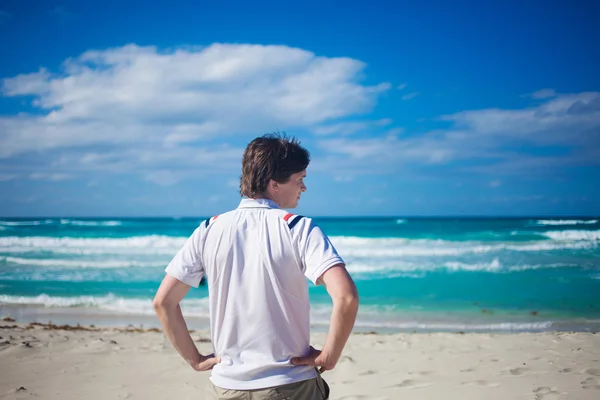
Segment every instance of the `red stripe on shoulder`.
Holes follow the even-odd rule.
[[[212,219],[214,222],[219,216],[219,215],[215,215]]]
[[[293,214],[290,213],[286,214],[283,218],[287,223],[289,219],[293,216],[295,215]]]

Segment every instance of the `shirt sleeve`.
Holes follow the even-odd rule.
[[[316,285],[318,280],[327,270],[336,265],[341,264],[345,266],[344,262],[329,239],[319,227],[310,219],[306,217],[307,221],[303,225],[301,232],[301,236],[299,241],[300,255],[304,270],[304,275]]]
[[[205,270],[201,262],[201,255],[200,251],[205,229],[201,224],[188,239],[184,245],[171,261],[165,270],[166,273],[186,284],[193,287],[198,287],[201,280],[205,273]]]

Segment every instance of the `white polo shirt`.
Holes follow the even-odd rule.
[[[215,355],[221,356],[221,362],[212,369],[211,382],[224,389],[249,390],[272,387],[314,378],[316,374],[313,367],[291,365],[290,358],[308,354],[310,345],[310,308],[307,279],[315,283],[324,272],[333,266],[344,263],[327,237],[311,219],[288,214],[273,201],[266,199],[243,199],[237,209],[210,219],[200,225],[166,268],[168,274],[191,286],[197,287],[203,275],[207,275],[212,341]]]

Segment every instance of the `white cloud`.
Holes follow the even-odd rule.
[[[394,162],[407,163],[414,162],[420,164],[439,164],[451,158],[453,150],[444,148],[443,143],[437,144],[433,141],[418,139],[399,139],[395,136],[387,136],[383,138],[358,139],[356,140],[348,139],[333,139],[320,141],[320,146],[326,149],[330,149],[331,152],[349,156],[357,160],[362,160],[368,164],[374,164],[384,162]]]
[[[7,96],[33,96],[34,105],[47,114],[43,115],[21,115],[0,118],[0,158],[27,152],[99,144],[115,144],[129,146],[139,143],[151,143],[156,148],[189,143],[235,132],[261,132],[276,129],[309,126],[371,110],[379,93],[390,88],[388,83],[372,86],[361,85],[358,81],[365,64],[354,59],[321,57],[301,49],[279,46],[213,44],[204,48],[193,48],[162,52],[153,47],[128,46],[100,51],[89,51],[76,58],[65,61],[62,74],[53,74],[42,68],[39,72],[3,79],[3,93]]]
[[[54,182],[68,180],[73,178],[73,175],[69,174],[61,173],[33,173],[29,175],[29,178],[33,180],[39,180],[56,181]]]
[[[379,129],[392,123],[392,119],[381,119],[374,121],[352,121],[318,126],[313,128],[313,132],[318,135],[351,134],[361,131]]]
[[[541,89],[531,94],[530,97],[536,99],[544,99],[554,97],[556,96],[556,93],[554,89]]]
[[[430,131],[420,135],[387,136],[354,139],[344,137],[319,140],[320,147],[340,155],[328,160],[329,165],[344,165],[359,171],[366,168],[388,170],[390,165],[430,166],[445,165],[462,160],[469,160],[471,165],[460,168],[487,173],[502,172],[519,173],[548,170],[548,166],[575,165],[600,165],[600,92],[560,95],[535,107],[514,110],[492,109],[465,111],[441,117],[441,119],[453,123],[449,129]],[[547,155],[538,149],[548,147],[561,149],[558,155]]]
[[[492,180],[494,181],[490,181],[488,185],[491,188],[496,188],[501,186],[502,182],[499,180]]]
[[[405,83],[398,85],[397,88],[398,90],[402,90],[406,88],[407,84]]]
[[[412,92],[403,96],[402,95],[402,100],[407,101],[412,99],[416,97],[421,93],[417,92]]]
[[[585,139],[584,137],[575,133],[575,131],[589,135],[595,135],[600,127],[600,93],[594,92],[585,92],[576,94],[563,95],[551,100],[536,107],[518,110],[512,110],[490,109],[461,112],[442,117],[443,120],[453,121],[456,127],[479,135],[494,136],[501,140],[512,140],[540,144],[573,144]]]
[[[14,179],[18,176],[15,174],[0,173],[0,182],[13,180]]]

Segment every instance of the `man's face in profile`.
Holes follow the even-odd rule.
[[[297,207],[302,192],[305,192],[307,189],[304,183],[304,180],[306,176],[306,170],[302,171],[291,175],[287,183],[277,183],[277,187],[276,200],[280,207],[285,208],[293,208]]]

